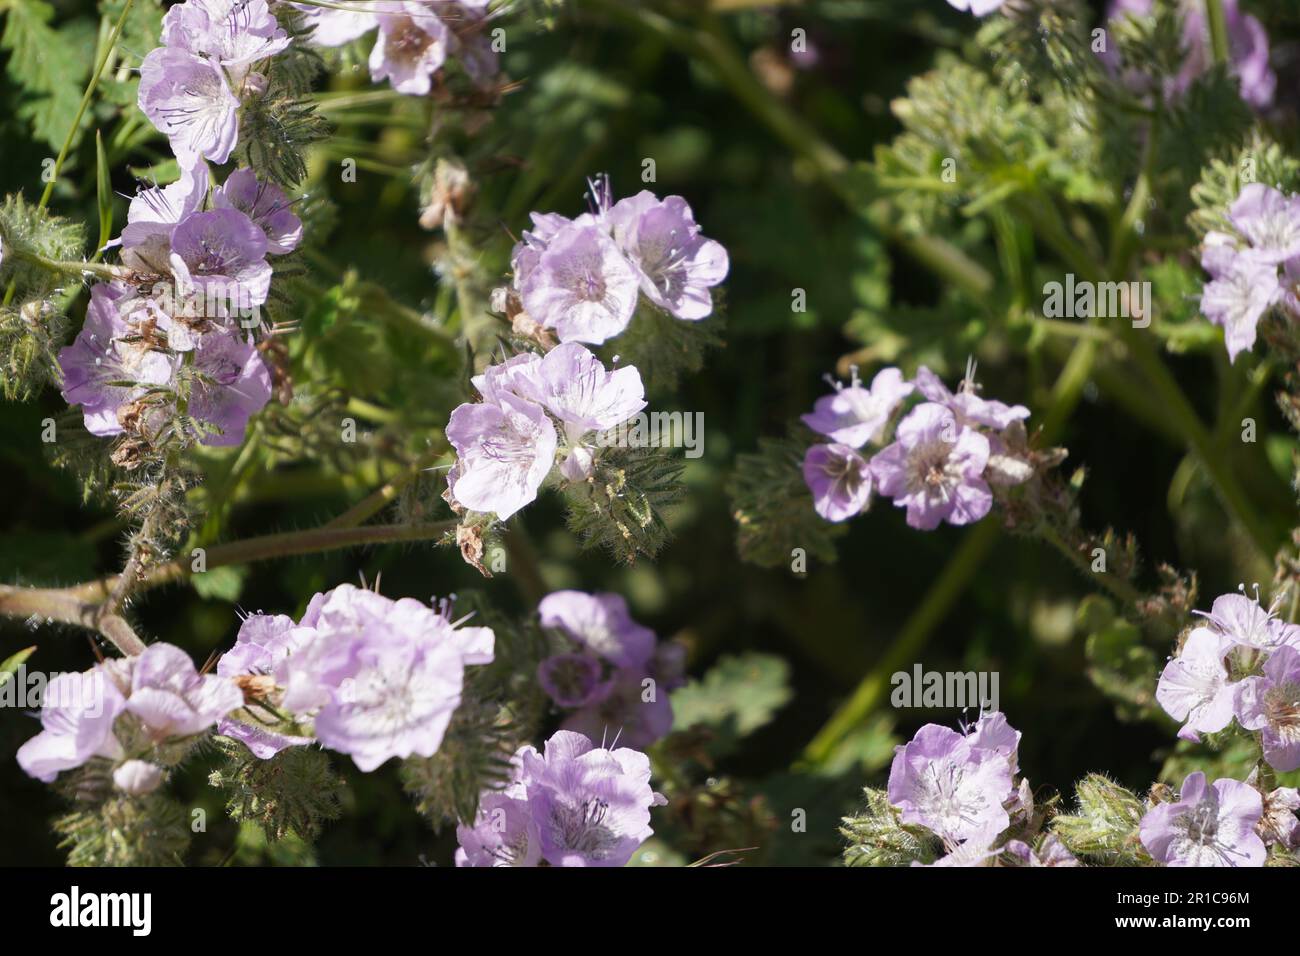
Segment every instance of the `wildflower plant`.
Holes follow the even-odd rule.
[[[272,863],[370,859],[357,830],[380,819],[407,857],[463,866],[593,866],[841,862],[850,866],[1289,866],[1300,852],[1300,470],[1300,161],[1282,51],[1295,25],[1281,4],[1223,0],[985,0],[781,5],[665,0],[81,0],[1,0],[0,420],[19,505],[0,540],[0,615],[24,641],[0,650],[0,717],[15,779],[61,807],[50,836],[73,865]],[[1004,700],[929,701],[914,721],[886,707],[887,686],[931,653],[1017,671]],[[1078,766],[1046,729],[1076,697],[1090,700],[1090,721],[1138,724],[1149,737],[1115,747],[1116,766]],[[899,34],[915,40],[867,92],[844,70]],[[41,674],[39,699],[11,704],[33,670]],[[1080,693],[1042,694],[1044,673]],[[962,598],[976,580],[995,599]]]

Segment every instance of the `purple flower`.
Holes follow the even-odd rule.
[[[622,866],[653,832],[650,826],[650,808],[667,802],[650,788],[651,767],[645,754],[625,747],[613,750],[595,747],[588,738],[562,729],[547,741],[542,755],[526,750],[520,754],[530,812],[539,830],[542,857],[553,866]]]
[[[217,675],[229,678],[260,677],[272,680],[279,665],[314,636],[314,629],[297,626],[288,616],[255,614],[245,619],[238,633],[235,646],[221,657],[217,666]],[[260,710],[246,707],[244,715],[224,718],[218,726],[218,734],[241,741],[258,758],[267,759],[289,746],[311,744],[313,737],[285,733],[275,726],[279,721],[262,719]]]
[[[92,434],[103,437],[123,433],[117,412],[120,407],[144,395],[150,388],[165,385],[171,380],[174,368],[172,358],[132,338],[135,330],[130,321],[131,315],[123,316],[122,309],[134,301],[126,288],[101,283],[93,287],[84,325],[74,342],[59,352],[58,360],[63,378],[62,396],[71,405],[81,405],[86,428]]]
[[[265,257],[268,250],[267,235],[247,214],[235,208],[220,208],[193,214],[177,225],[172,233],[170,263],[180,293],[185,296],[196,290],[219,306],[245,314],[265,302],[269,293],[272,269]]]
[[[958,10],[969,12],[977,16],[983,17],[995,11],[1001,7],[1005,0],[948,0],[949,4]]]
[[[1005,715],[1000,712],[993,712],[982,715],[968,731],[967,740],[972,747],[997,753],[1007,761],[1010,770],[1013,775],[1018,772],[1018,747],[1022,734],[1011,727]]]
[[[1232,362],[1242,352],[1252,348],[1256,340],[1258,322],[1278,298],[1280,291],[1276,265],[1262,260],[1252,250],[1237,252],[1226,264],[1216,266],[1221,273],[1204,286],[1200,303],[1200,310],[1210,322],[1224,328],[1226,349]]]
[[[129,795],[138,796],[153,792],[161,785],[163,778],[163,769],[155,764],[136,759],[126,761],[116,768],[112,775],[115,787]]]
[[[1265,609],[1258,601],[1243,594],[1227,594],[1216,598],[1209,613],[1193,612],[1207,619],[1209,625],[1225,639],[1225,651],[1233,647],[1266,650],[1286,644],[1300,645],[1300,628],[1278,618],[1273,608]]]
[[[223,185],[212,193],[215,208],[234,208],[245,214],[262,230],[267,242],[267,252],[276,255],[292,252],[300,243],[302,236],[302,221],[292,211],[292,204],[281,188],[272,183],[259,181],[251,168],[239,168],[230,174]]]
[[[460,846],[455,855],[457,867],[536,867],[541,859],[541,841],[539,829],[533,817],[525,786],[520,783],[514,783],[503,790],[484,793],[480,798],[478,812],[472,827],[460,822],[456,831]],[[536,752],[528,747],[526,751]]]
[[[1013,793],[1011,768],[1005,755],[996,750],[979,747],[969,738],[941,725],[927,724],[920,729],[908,744],[896,747],[887,788],[888,802],[900,809],[903,822],[926,827],[951,845],[981,835],[994,836],[1007,828],[1011,820],[1003,804]]]
[[[202,335],[198,340],[194,361],[196,374],[187,412],[190,416],[214,429],[203,434],[200,439],[202,444],[217,447],[240,445],[243,439],[249,419],[266,405],[272,394],[271,376],[255,346],[233,331],[219,328]]]
[[[566,457],[560,469],[568,480],[582,480],[590,475],[594,456],[584,441],[588,433],[605,431],[625,422],[645,407],[644,388],[638,370],[631,366],[610,371],[585,347],[575,342],[560,344],[535,364],[513,368],[508,372],[512,385],[520,396],[538,402],[564,425]]]
[[[1249,677],[1236,684],[1236,713],[1242,726],[1247,730],[1262,731],[1263,758],[1275,769],[1282,772],[1300,769],[1300,649],[1285,645],[1273,651],[1264,665],[1262,676]]]
[[[631,616],[625,598],[615,593],[588,594],[580,591],[567,590],[554,592],[542,599],[538,607],[541,626],[558,629],[584,648],[620,668],[645,668],[655,651],[656,638],[653,631],[637,623]]]
[[[201,208],[208,192],[208,168],[206,163],[200,160],[190,167],[182,169],[180,179],[165,187],[149,187],[139,190],[129,204],[127,222],[120,239],[110,242],[108,246],[122,245],[128,248],[142,245],[155,236],[163,236],[169,243],[172,230],[176,224]]]
[[[1300,197],[1288,197],[1272,187],[1259,183],[1252,183],[1245,185],[1229,210],[1229,219],[1251,246],[1251,250],[1258,261],[1275,265],[1300,255]]]
[[[725,280],[729,266],[727,252],[721,244],[703,237],[688,204],[679,195],[660,200],[647,190],[633,197],[622,200],[613,206],[608,216],[614,239],[636,269],[642,291],[656,305],[680,319],[699,320],[711,314],[713,305],[710,289]]]
[[[1185,726],[1179,731],[1179,738],[1197,741],[1200,733],[1213,733],[1224,729],[1232,721],[1234,692],[1228,681],[1228,673],[1223,661],[1228,648],[1222,636],[1207,628],[1195,628],[1188,637],[1179,656],[1168,663],[1161,674],[1155,697],[1164,710]]]
[[[414,599],[394,600],[344,584],[313,602],[300,626],[313,628],[314,636],[280,663],[275,676],[285,689],[283,705],[300,718],[314,716],[315,735],[324,746],[351,755],[358,768],[368,773],[392,757],[432,756],[438,749],[461,696],[465,666],[489,663],[493,658],[494,632],[484,627],[457,628],[444,613],[437,613]]]
[[[542,482],[553,466],[557,447],[557,437],[553,426],[541,406],[510,393],[501,393],[499,401],[459,405],[452,413],[446,431],[447,438],[457,452],[457,465],[449,479],[450,494],[461,506],[477,512],[492,513],[505,520],[535,499]]]
[[[25,773],[45,783],[51,783],[60,772],[79,767],[95,756],[114,758],[121,756],[121,746],[113,732],[114,723],[126,706],[126,698],[104,668],[98,666],[84,673],[61,674],[51,680],[43,693],[41,717],[42,731],[20,747],[17,753],[18,763]]]
[[[165,47],[208,57],[230,71],[234,82],[239,84],[251,64],[270,57],[288,48],[290,40],[270,11],[266,0],[187,0],[170,8],[163,20],[162,41]]]
[[[1264,843],[1254,830],[1262,815],[1262,801],[1259,792],[1247,784],[1229,779],[1221,779],[1208,786],[1204,772],[1197,771],[1188,775],[1183,782],[1179,799],[1172,803],[1162,803],[1149,810],[1142,819],[1139,830],[1141,841],[1156,861],[1171,866],[1217,867],[1262,866],[1266,855]]]
[[[547,657],[538,665],[538,680],[543,689],[558,707],[570,709],[583,707],[604,696],[609,689],[603,677],[603,668],[599,660],[585,653],[566,653]]]
[[[565,425],[570,442],[580,441],[587,432],[607,430],[627,421],[646,407],[644,388],[639,372],[634,366],[607,371],[598,358],[581,344],[569,341],[549,351],[525,377],[531,393],[525,396],[541,404]]]
[[[337,47],[356,39],[377,26],[375,15],[368,9],[343,9],[339,7],[323,7],[293,2],[293,7],[301,12],[306,25],[312,28],[309,41],[314,45],[324,47]]]
[[[373,6],[379,26],[379,35],[371,53],[369,63],[372,79],[376,82],[387,78],[398,93],[421,96],[428,94],[432,87],[431,77],[445,62],[450,35],[446,26],[426,4],[410,1],[381,0]]]
[[[514,246],[511,255],[511,265],[514,289],[521,292],[523,285],[552,239],[565,227],[575,221],[556,213],[541,213],[533,212],[529,214],[533,224],[533,229],[523,231],[521,241]],[[589,222],[595,222],[589,217],[579,217]]]
[[[599,227],[576,221],[561,230],[551,238],[522,283],[522,303],[532,319],[549,328],[555,328],[560,340],[599,344],[621,333],[629,323],[636,309],[639,278],[613,240]]]
[[[201,157],[220,164],[228,160],[237,142],[239,126],[237,111],[241,103],[233,93],[221,68],[209,60],[177,48],[161,47],[149,53],[142,64],[138,96],[138,106],[156,127],[168,137],[172,149],[183,168],[192,167]]]
[[[902,373],[896,368],[889,367],[878,372],[868,389],[858,382],[855,370],[851,385],[845,388],[836,383],[836,392],[817,400],[812,413],[803,415],[802,420],[810,428],[828,437],[835,443],[858,449],[870,441],[879,441],[891,415],[901,401],[914,391],[914,385],[903,380]]]
[[[958,423],[964,426],[977,425],[1000,431],[1009,427],[1013,422],[1027,419],[1030,414],[1029,409],[1021,405],[1009,406],[999,401],[981,398],[978,394],[971,367],[956,393],[951,392],[931,370],[923,366],[918,369],[914,380],[916,388],[929,401],[946,407],[956,416]]]
[[[1300,820],[1296,815],[1300,808],[1300,791],[1295,788],[1279,787],[1262,796],[1263,812],[1260,823],[1257,828],[1266,845],[1277,844],[1286,849],[1293,850],[1300,848]],[[1258,772],[1256,768],[1247,782],[1253,784],[1257,781]]]
[[[815,444],[806,451],[803,463],[803,474],[805,482],[812,494],[815,511],[825,519],[832,522],[845,521],[864,511],[868,507],[873,489],[872,472],[867,462],[850,446],[843,444]]]
[[[658,681],[644,669],[625,668],[617,670],[603,692],[591,703],[569,715],[562,724],[563,729],[582,734],[590,738],[619,743],[638,749],[647,747],[669,734],[673,724],[673,713],[667,687],[659,685]]]
[[[125,709],[141,721],[155,741],[190,737],[200,733],[243,705],[243,695],[233,681],[221,676],[199,674],[188,654],[173,645],[158,643],[149,646],[138,656],[125,660],[130,666],[130,690]]]
[[[916,407],[898,425],[895,442],[872,457],[870,465],[879,493],[894,499],[895,506],[907,508],[907,523],[914,528],[932,530],[945,520],[953,525],[963,525],[982,519],[992,508],[992,494],[982,475],[990,455],[990,444],[986,437],[970,428],[959,426],[951,409],[928,401]]]
[[[1012,839],[1005,848],[1026,867],[1077,867],[1081,865],[1055,834],[1049,834],[1042,842],[1037,852],[1022,841]]]
[[[1230,58],[1238,76],[1240,93],[1243,100],[1256,109],[1264,109],[1272,103],[1278,79],[1270,68],[1268,36],[1261,23],[1252,16],[1242,13],[1237,0],[1224,0],[1223,5],[1228,37]],[[1168,101],[1181,99],[1196,79],[1209,70],[1213,62],[1210,38],[1202,0],[1183,0],[1180,7],[1183,25],[1184,61],[1177,76],[1168,81],[1165,96]],[[1107,17],[1112,20],[1124,14],[1142,16],[1152,14],[1153,0],[1112,0]],[[1142,77],[1134,77],[1135,84],[1142,81]]]

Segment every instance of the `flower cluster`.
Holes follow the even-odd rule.
[[[924,829],[940,840],[946,854],[933,865],[942,866],[992,865],[1000,861],[1015,865],[1046,866],[1074,866],[1079,864],[1054,835],[1046,836],[1035,850],[1025,840],[1032,836],[1033,794],[1025,778],[1017,786],[1019,734],[1000,712],[984,715],[963,734],[936,723],[923,726],[906,745],[897,746],[889,774],[887,798],[904,824]]]
[[[199,674],[187,654],[171,644],[156,643],[137,656],[103,661],[87,672],[61,675],[50,681],[43,696],[41,716],[43,730],[19,749],[17,759],[24,772],[44,782],[52,782],[60,773],[78,768],[98,757],[111,761],[113,780],[117,788],[134,795],[153,791],[161,783],[165,768],[174,766],[202,733],[243,704],[243,696],[235,683],[225,677]]]
[[[142,64],[137,105],[156,127],[166,135],[182,168],[190,168],[200,157],[220,164],[228,160],[239,139],[239,111],[244,97],[259,94],[266,89],[266,75],[255,68],[290,45],[290,40],[270,11],[266,0],[188,0],[170,8],[163,21],[162,46],[149,53]]]
[[[1223,0],[1222,7],[1226,24],[1230,59],[1238,79],[1241,98],[1253,107],[1262,110],[1271,105],[1276,91],[1277,77],[1271,68],[1268,35],[1259,20],[1241,10],[1238,0]],[[1184,57],[1178,73],[1167,80],[1161,95],[1170,103],[1181,100],[1198,77],[1209,71],[1214,61],[1204,0],[1181,0],[1178,11],[1182,21]],[[1108,20],[1113,21],[1122,16],[1148,16],[1154,12],[1155,0],[1112,0],[1108,9]],[[1149,77],[1130,72],[1124,78],[1137,91],[1144,92],[1150,84]]]
[[[328,748],[350,755],[359,769],[369,773],[390,758],[428,757],[436,753],[462,695],[465,666],[491,663],[494,655],[494,633],[487,627],[461,627],[450,619],[449,606],[436,611],[412,599],[391,600],[368,590],[344,585],[314,597],[298,624],[284,616],[252,615],[243,622],[234,648],[220,659],[217,672],[243,687],[247,706],[220,724],[220,733],[243,742],[255,756],[265,759],[290,746],[318,741]]]
[[[249,419],[271,399],[273,378],[252,337],[270,290],[273,269],[267,257],[292,253],[302,238],[302,225],[283,189],[240,167],[213,188],[207,161],[225,162],[238,136],[238,100],[231,90],[254,90],[265,82],[254,67],[287,48],[289,41],[262,0],[188,0],[169,9],[163,25],[163,46],[148,55],[142,68],[140,107],[168,138],[181,169],[181,178],[166,187],[143,187],[130,202],[127,225],[109,247],[120,249],[123,277],[93,287],[85,324],[73,344],[58,354],[67,402],[81,406],[87,430],[98,436],[129,435],[114,459],[128,468],[140,463],[139,449],[160,446],[177,428],[206,445],[237,445],[242,441]]]
[[[557,706],[571,712],[562,727],[594,738],[618,740],[634,748],[643,749],[671,732],[673,715],[668,693],[684,683],[683,646],[672,642],[659,644],[653,631],[633,621],[624,598],[614,593],[589,594],[577,591],[557,591],[543,598],[538,609],[542,626],[553,630],[565,647],[542,661],[538,669],[539,683]]]
[[[597,866],[622,867],[653,832],[649,824],[651,807],[667,803],[650,785],[651,768],[647,755],[635,749],[597,747],[584,735],[561,729],[545,742],[543,754],[527,745],[513,756],[513,776],[505,789],[484,793],[473,825],[462,824],[456,829],[459,845],[455,858],[458,866]]]
[[[320,47],[336,47],[351,42],[378,27],[378,36],[369,56],[369,69],[375,82],[387,79],[398,93],[417,96],[429,94],[434,76],[453,55],[471,79],[482,87],[491,84],[498,71],[498,54],[485,27],[491,17],[487,10],[490,0],[379,0],[350,9],[294,3],[311,29],[310,41]]]
[[[593,441],[595,435],[622,424],[646,406],[641,376],[634,366],[608,371],[596,356],[579,343],[560,345],[542,356],[532,352],[522,353],[491,367],[472,380],[483,401],[461,404],[452,413],[445,433],[458,458],[448,475],[448,499],[457,507],[480,513],[493,513],[503,521],[533,501],[558,459],[560,473],[567,481],[581,481],[590,476],[598,450]]]
[[[858,380],[856,369],[847,388],[836,381],[834,392],[816,401],[813,412],[801,417],[808,427],[831,440],[808,448],[803,463],[804,480],[811,492],[817,513],[830,522],[842,522],[868,509],[874,491],[891,499],[906,511],[909,526],[930,531],[943,522],[961,526],[980,520],[990,511],[994,499],[990,484],[1010,486],[1027,480],[1032,469],[1012,451],[1025,445],[1023,423],[1030,410],[981,397],[971,371],[954,394],[928,369],[922,366],[910,382],[894,367],[879,371],[868,388]],[[887,437],[897,409],[915,392],[924,399],[898,420],[890,442]],[[859,452],[869,443],[880,448],[869,460]]]
[[[1204,286],[1200,306],[1207,319],[1224,328],[1225,342],[1230,359],[1254,346],[1259,321],[1272,306],[1281,307],[1290,318],[1300,317],[1300,302],[1294,289],[1300,278],[1300,197],[1288,197],[1276,189],[1258,182],[1246,185],[1229,210],[1228,219],[1238,235],[1212,231],[1205,237],[1201,261],[1212,280]]]
[[[1228,594],[1215,599],[1204,626],[1194,628],[1184,641],[1178,655],[1167,663],[1160,677],[1155,698],[1168,714],[1184,724],[1178,736],[1196,742],[1201,734],[1221,732],[1235,719],[1243,729],[1260,733],[1264,759],[1277,771],[1300,770],[1300,627],[1284,622],[1245,594]]]
[[[678,195],[661,200],[648,191],[614,202],[608,177],[598,177],[591,185],[592,210],[572,220],[555,213],[531,213],[533,226],[512,251],[513,289],[529,319],[543,328],[554,330],[560,341],[600,344],[621,334],[636,314],[640,292],[656,307],[682,320],[697,321],[708,317],[714,308],[710,289],[724,281],[730,265],[724,246],[701,235],[690,206]]]

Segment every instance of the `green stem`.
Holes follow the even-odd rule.
[[[24,249],[18,248],[13,251],[14,258],[22,260],[50,272],[83,277],[88,274],[107,280],[131,278],[135,273],[127,267],[89,261],[68,261],[51,259]]]
[[[849,699],[842,704],[804,750],[803,761],[814,766],[823,765],[831,758],[839,745],[875,708],[889,687],[891,675],[908,665],[923,648],[931,632],[942,620],[987,556],[997,538],[999,528],[995,520],[985,520],[969,532],[914,613],[908,618],[898,636],[875,666],[861,681]]]
[[[105,66],[115,47],[135,0],[127,0],[85,90],[70,128],[55,161],[52,174],[39,200],[38,208],[44,208],[50,200],[53,190],[86,110],[90,103],[101,79]]]
[[[1206,16],[1209,27],[1211,46],[1215,63],[1219,65],[1228,65],[1230,53],[1226,17],[1222,0],[1206,0]]]
[[[889,686],[891,675],[910,663],[924,647],[932,631],[943,619],[987,556],[997,538],[998,526],[994,520],[987,519],[970,531],[883,656],[861,681],[849,699],[842,704],[804,750],[803,761],[811,766],[825,765],[843,739],[864,721],[880,702]],[[1096,340],[1085,339],[1076,343],[1053,388],[1053,399],[1043,422],[1042,443],[1052,443],[1079,401],[1098,352]]]
[[[716,76],[745,107],[797,156],[806,162],[821,182],[857,214],[865,214],[875,228],[941,278],[975,296],[986,296],[994,287],[993,275],[955,246],[936,236],[910,236],[886,219],[886,204],[864,208],[863,198],[850,187],[847,175],[852,169],[850,162],[756,78],[746,62],[714,23],[697,30],[678,24],[638,2],[630,6],[618,0],[577,0],[612,19],[660,38],[693,60],[707,63]]]
[[[99,83],[105,66],[115,47],[134,2],[134,0],[127,0],[85,90],[72,123],[55,161],[51,176],[38,202],[37,209],[44,209],[47,205],[85,113]],[[8,305],[12,302],[17,286],[16,280],[11,280],[3,296],[3,304]]]

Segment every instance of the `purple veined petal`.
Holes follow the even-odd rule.
[[[251,168],[241,167],[230,174],[223,185],[212,193],[215,208],[234,208],[245,214],[264,232],[268,253],[279,255],[292,252],[301,241],[303,228],[301,220],[292,210],[293,204],[280,187],[272,183],[259,181]]]
[[[220,208],[193,214],[176,226],[172,234],[170,264],[179,289],[187,294],[191,288],[200,292],[217,307],[241,315],[246,315],[265,302],[269,293],[272,269],[265,257],[268,249],[266,234],[247,214],[235,208]]]
[[[991,506],[991,492],[981,474],[991,454],[988,439],[982,434],[958,424],[956,416],[948,407],[932,402],[920,404],[905,416],[896,429],[896,441],[871,459],[871,469],[880,494],[893,498],[896,506],[907,508],[907,525],[922,530],[932,530],[945,520],[955,524],[966,524],[984,517]]]
[[[308,41],[313,45],[327,48],[341,46],[358,38],[376,27],[378,23],[370,5],[354,10],[294,3],[293,7],[302,13],[307,25],[312,28]]]
[[[503,521],[535,499],[542,483],[554,464],[558,441],[554,428],[540,406],[509,394],[503,394],[500,404],[465,404],[453,410],[446,432],[448,439],[458,452],[458,474],[452,491],[456,501],[465,508],[482,513],[494,513]]]
[[[554,328],[561,340],[599,344],[620,334],[631,320],[636,308],[639,284],[637,274],[602,228],[576,221],[552,238],[523,284],[521,295],[524,307],[532,318],[548,328]]]
[[[601,662],[590,654],[576,653],[567,653],[549,656],[539,663],[537,675],[539,683],[558,708],[571,709],[587,706],[607,691]]]
[[[166,135],[182,167],[191,167],[203,158],[216,163],[224,163],[229,159],[238,139],[239,124],[237,112],[240,102],[231,90],[220,67],[206,59],[176,48],[160,47],[149,54],[142,64],[138,100],[139,107],[156,127]]]
[[[114,722],[126,707],[126,700],[121,690],[101,666],[86,672],[58,675],[48,683],[42,697],[42,731],[19,748],[17,755],[19,765],[28,775],[47,783],[53,781],[60,772],[81,766],[92,757],[111,755],[120,749],[113,733]]]
[[[69,405],[82,405],[86,428],[92,434],[103,437],[121,434],[123,430],[117,418],[117,409],[144,394],[148,388],[169,383],[175,370],[172,358],[136,342],[127,341],[133,330],[121,311],[131,299],[130,290],[102,283],[93,287],[84,325],[74,342],[59,352],[58,360],[63,379],[62,394]]]
[[[542,858],[554,866],[622,866],[653,832],[650,826],[650,808],[663,800],[651,789],[645,765],[623,752],[597,748],[584,735],[560,730],[547,741],[543,754],[520,752],[530,814],[538,826]]]
[[[891,767],[887,791],[889,802],[900,810],[902,821],[923,826],[950,842],[965,840],[980,834],[1000,833],[1011,824],[1003,803],[1013,794],[1012,775],[1008,759],[996,750],[973,747],[967,738],[947,727],[929,724],[922,727],[907,744],[897,747]]]
[[[255,346],[232,330],[217,328],[201,336],[196,347],[194,363],[198,376],[191,393],[189,415],[217,430],[202,434],[201,444],[216,447],[241,445],[250,418],[266,405],[273,393],[270,373]]]
[[[1224,729],[1232,719],[1234,692],[1228,684],[1228,674],[1222,660],[1226,650],[1221,636],[1207,628],[1196,628],[1188,637],[1179,656],[1168,663],[1162,672],[1156,691],[1157,702],[1175,719],[1186,722],[1186,729],[1194,733],[1212,733]]]
[[[541,834],[531,812],[525,789],[517,784],[503,791],[485,793],[480,800],[478,812],[472,827],[462,823],[457,826],[457,837],[460,847],[456,856],[456,865],[474,867],[501,866],[536,867],[541,859]]]
[[[375,83],[387,78],[396,92],[423,97],[432,90],[432,76],[445,62],[452,34],[427,5],[411,1],[379,0],[373,6],[379,27],[378,38],[372,50],[369,61],[371,76]]]
[[[1204,286],[1200,304],[1201,311],[1208,320],[1224,329],[1225,343],[1230,358],[1233,362],[1239,354],[1252,348],[1256,339],[1258,322],[1279,297],[1280,291],[1276,265],[1263,261],[1251,251],[1238,253],[1232,260],[1225,273]]]
[[[571,437],[612,428],[627,421],[646,407],[644,387],[639,373],[633,366],[607,371],[598,358],[578,342],[568,342],[555,347],[529,372],[532,388],[530,397],[542,404],[568,427]]]
[[[712,313],[711,287],[722,283],[729,269],[729,259],[724,246],[700,235],[689,205],[681,197],[671,196],[661,202],[646,190],[614,205],[607,216],[615,241],[636,268],[642,290],[652,302],[680,319],[701,320]]]
[[[872,472],[867,462],[851,447],[838,443],[813,445],[806,452],[803,463],[803,477],[813,497],[814,508],[821,517],[830,522],[842,522],[858,515],[868,507],[873,489]]]
[[[583,647],[619,668],[644,671],[655,651],[656,639],[654,632],[633,619],[625,599],[617,593],[607,592],[592,594],[574,590],[563,590],[548,594],[537,606],[541,626],[560,630]]]
[[[291,41],[270,11],[267,0],[187,0],[168,9],[163,21],[162,38],[164,46],[211,58],[231,71],[236,78],[240,78],[251,64],[268,58],[288,48]]]
[[[1233,225],[1250,243],[1252,253],[1259,262],[1275,265],[1300,254],[1300,198],[1288,197],[1272,187],[1259,183],[1248,183],[1229,209],[1229,217]]]
[[[868,389],[855,381],[849,387],[839,388],[832,394],[818,399],[812,413],[803,415],[802,419],[810,428],[830,438],[833,442],[859,448],[871,441],[879,440],[890,417],[901,402],[914,391],[914,385],[904,380],[901,372],[896,368],[889,367],[879,371]]]
[[[1208,786],[1204,772],[1196,771],[1185,778],[1178,801],[1158,804],[1143,816],[1139,829],[1141,841],[1157,862],[1176,867],[1193,866],[1229,867],[1263,865],[1267,848],[1254,830],[1263,813],[1262,797],[1253,787],[1235,780],[1221,779]]]

